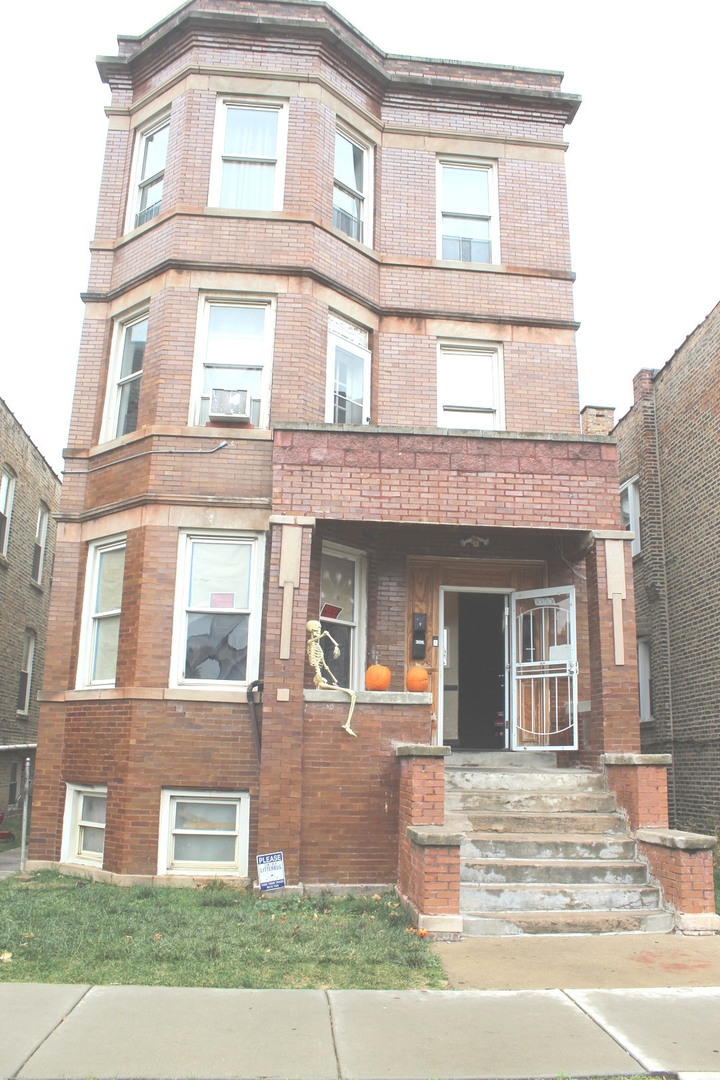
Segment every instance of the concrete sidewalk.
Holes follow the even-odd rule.
[[[105,1080],[110,1078],[156,1080],[254,1080],[273,1077],[288,1080],[457,1080],[472,1078],[541,1078],[633,1075],[667,1071],[686,1077],[720,1077],[720,987],[589,990],[494,991],[300,991],[68,986],[0,983],[0,1077],[27,1080]]]

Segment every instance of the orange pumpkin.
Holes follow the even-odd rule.
[[[429,685],[429,673],[427,668],[417,665],[409,668],[406,677],[406,687],[409,692],[416,693],[423,693],[428,691]]]
[[[384,666],[379,664],[373,664],[366,669],[365,682],[365,686],[367,690],[376,691],[384,691],[388,689],[391,679],[391,670]]]

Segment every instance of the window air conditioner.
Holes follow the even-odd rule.
[[[246,421],[250,421],[249,408],[250,403],[247,390],[212,389],[210,395],[209,419],[230,419]]]

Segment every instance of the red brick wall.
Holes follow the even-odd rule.
[[[636,765],[606,765],[606,776],[609,789],[615,793],[619,806],[625,809],[631,830],[646,827],[666,828],[668,824],[667,771],[666,766]]]
[[[712,853],[708,851],[685,851],[639,841],[638,846],[639,853],[647,859],[654,876],[661,882],[666,900],[674,906],[677,911],[687,914],[700,914],[715,913],[715,896],[713,882],[713,866]]]

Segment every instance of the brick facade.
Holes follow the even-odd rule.
[[[637,478],[640,519],[640,550],[633,559],[637,609],[637,633],[649,646],[651,677],[651,717],[640,726],[644,752],[673,754],[670,772],[670,819],[676,827],[716,832],[720,821],[720,650],[717,632],[716,599],[720,594],[720,558],[717,541],[718,507],[720,503],[720,452],[717,435],[720,418],[720,308],[718,304],[660,371],[643,370],[635,377],[635,404],[615,428],[622,482]]]
[[[27,756],[34,760],[39,708],[36,694],[41,685],[46,652],[48,613],[55,549],[56,525],[55,517],[60,495],[60,481],[5,403],[0,399],[0,469],[5,477],[4,496],[0,511],[0,617],[2,624],[0,639],[0,810],[6,811],[9,801],[16,801],[21,791],[21,776]],[[27,707],[20,708],[19,694],[26,631],[35,635],[29,684],[26,694]],[[33,562],[40,507],[48,512],[41,565]]]
[[[579,739],[569,758],[597,764],[603,751],[638,749],[632,586],[624,577],[614,440],[580,431],[564,172],[564,130],[579,102],[562,91],[559,73],[387,56],[326,7],[285,0],[194,0],[139,39],[121,37],[119,57],[100,60],[100,72],[113,94],[67,462],[51,623],[62,630],[48,659],[32,855],[36,863],[81,865],[119,878],[242,872],[218,859],[179,859],[185,844],[215,846],[205,839],[185,841],[161,807],[179,791],[209,834],[221,800],[249,796],[249,877],[256,852],[283,850],[291,884],[389,884],[411,875],[409,902],[437,916],[456,903],[456,849],[449,840],[408,840],[407,828],[422,828],[404,808],[397,746],[441,744],[442,590],[481,598],[487,635],[503,650],[501,608],[514,590],[574,588],[577,612]],[[259,652],[241,679],[187,674],[183,635],[195,616],[182,553],[195,542],[251,542],[258,555],[248,641]],[[222,208],[212,186],[221,167],[216,118],[224,107],[269,110],[288,131],[274,167],[285,172],[282,199],[271,210]],[[229,357],[208,329],[213,312],[260,311],[266,336],[259,424],[202,418],[203,373]],[[317,689],[305,655],[306,621],[317,618],[323,597],[323,546],[355,574],[355,590],[334,633],[356,636],[356,739],[342,730],[348,699]],[[443,166],[475,169],[489,184],[493,263],[440,258],[438,177]],[[328,328],[339,317],[366,345],[370,368],[361,424],[328,423]],[[125,543],[115,677],[94,682],[87,676],[101,617],[87,606],[103,543]],[[441,407],[463,408],[465,400],[442,403],[441,345],[491,366],[493,421],[470,417],[468,431],[438,426]],[[367,180],[364,244],[333,223],[334,139],[338,128],[364,150]],[[164,117],[170,120],[162,196],[156,215],[135,228],[137,160],[145,131]],[[117,437],[121,346],[128,319],[147,315],[147,334],[135,425]],[[196,647],[210,651],[197,670],[221,666],[215,651],[242,652],[237,627],[220,645],[209,640],[240,591],[213,585]],[[405,694],[414,613],[426,616],[430,695]],[[108,800],[103,856],[79,852],[83,795]],[[391,694],[363,695],[363,669],[375,659],[392,668]],[[261,759],[256,755],[247,685],[261,680]]]

